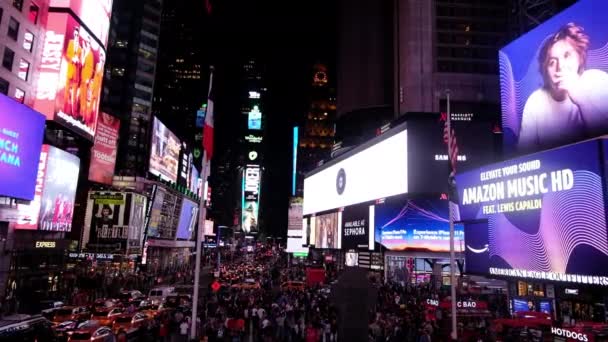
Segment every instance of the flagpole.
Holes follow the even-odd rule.
[[[196,338],[197,317],[199,293],[201,259],[201,251],[206,217],[205,194],[201,194],[199,208],[199,222],[197,232],[196,246],[195,267],[194,283],[192,307],[192,316],[190,336],[191,340]],[[205,150],[203,153],[203,180],[206,180],[208,175],[207,160],[206,161],[207,154]]]
[[[207,194],[203,192],[200,197],[199,212],[199,222],[197,232],[196,245],[195,268],[192,308],[192,317],[190,333],[190,338],[195,340],[197,332],[196,330],[197,326],[198,304],[200,280],[201,256],[201,251],[207,212],[205,203]],[[207,149],[203,147],[202,177],[203,185],[207,181],[209,170],[207,157],[208,157]],[[208,99],[211,92],[213,77],[213,66],[211,66],[208,94]],[[209,112],[205,115],[212,115],[214,114]]]
[[[457,321],[456,288],[455,265],[455,242],[454,221],[454,217],[452,199],[448,197],[450,237],[450,272],[451,294],[451,320],[452,330],[451,334],[452,340],[457,341]],[[452,159],[458,156],[451,156],[452,142],[453,136],[451,126],[450,95],[450,89],[446,90],[447,104],[447,116],[446,120],[448,133],[448,161],[456,163]],[[451,186],[451,181],[452,171],[448,178],[448,186]]]

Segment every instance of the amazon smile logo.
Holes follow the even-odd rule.
[[[489,251],[489,245],[487,244],[485,244],[483,248],[479,249],[472,248],[472,247],[468,245],[466,246],[468,250],[476,254],[481,254]]]

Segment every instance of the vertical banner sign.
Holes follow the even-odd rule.
[[[117,143],[120,125],[120,120],[106,113],[101,112],[98,120],[97,129],[91,155],[91,161],[88,179],[95,182],[111,185],[114,173],[117,150]]]
[[[293,129],[293,146],[292,173],[292,196],[296,196],[296,185],[297,163],[297,155],[299,136],[299,128],[300,127],[296,126]]]
[[[243,175],[242,212],[242,230],[246,233],[259,230],[258,229],[259,195],[261,170],[259,165],[247,165]]]

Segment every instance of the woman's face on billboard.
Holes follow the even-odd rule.
[[[568,39],[563,39],[556,42],[548,51],[546,69],[547,74],[551,83],[551,89],[560,92],[568,91],[568,83],[578,76],[581,64],[580,57],[574,46],[573,46]]]

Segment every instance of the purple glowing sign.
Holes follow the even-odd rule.
[[[26,106],[6,96],[0,94],[0,178],[4,181],[0,182],[0,196],[5,196],[28,200],[32,200],[34,196],[35,185],[45,124],[45,117]]]

